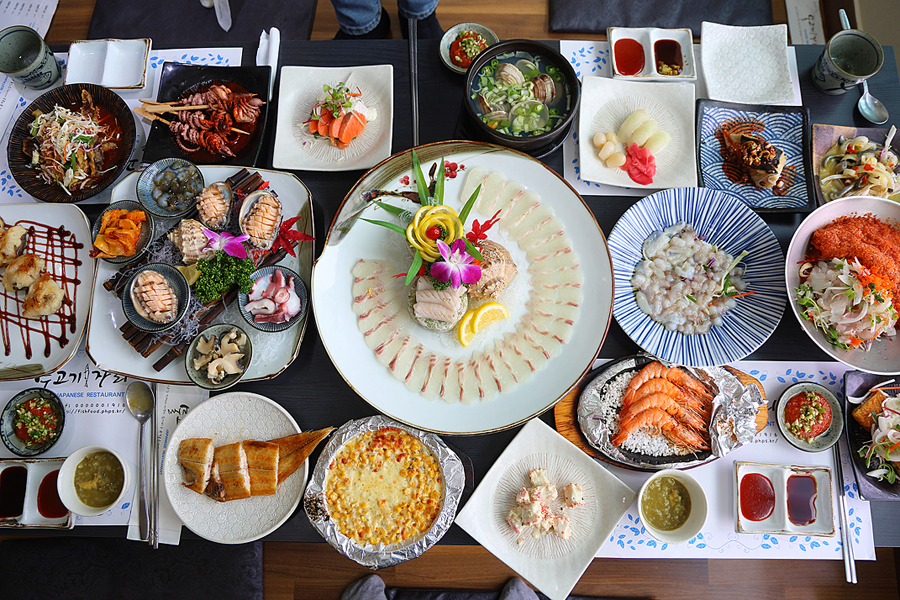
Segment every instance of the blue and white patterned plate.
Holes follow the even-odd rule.
[[[718,366],[742,359],[761,346],[779,323],[785,306],[784,255],[774,234],[763,220],[732,194],[701,188],[677,188],[650,195],[632,206],[619,220],[609,236],[609,247],[612,258],[615,281],[614,317],[626,333],[646,351],[662,359],[687,366]],[[708,334],[686,336],[680,333],[668,331],[638,308],[630,282],[636,263],[642,259],[641,250],[643,241],[652,233],[679,221],[687,221],[707,241],[735,256],[744,250],[750,252],[743,261],[747,272],[748,291],[756,292],[738,300],[738,307],[726,314],[723,325],[713,327]]]
[[[811,175],[814,171],[811,167],[809,113],[807,108],[796,106],[769,106],[736,104],[698,99],[697,108],[698,168],[701,187],[731,192],[737,195],[749,206],[758,211],[808,212],[815,208],[816,198]],[[759,189],[750,183],[735,183],[728,175],[722,153],[723,146],[721,129],[723,125],[746,123],[754,127],[762,126],[763,130],[755,132],[786,154],[786,163],[782,177],[787,187],[784,195],[777,195],[767,189]]]

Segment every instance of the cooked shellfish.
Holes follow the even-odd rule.
[[[536,99],[548,106],[552,105],[556,99],[557,95],[557,89],[556,84],[550,76],[546,74],[542,74],[530,80],[533,85],[533,93]]]
[[[210,248],[207,248],[209,240],[203,231],[201,223],[195,220],[189,219],[183,219],[177,227],[170,232],[167,237],[171,240],[182,254],[182,260],[186,265],[195,264],[198,260],[211,258],[216,252]]]
[[[197,205],[200,221],[210,229],[220,230],[225,228],[228,224],[233,198],[232,188],[226,182],[216,182],[204,188],[197,198]]]
[[[260,190],[248,195],[241,210],[240,221],[241,231],[249,236],[248,242],[255,247],[264,250],[270,250],[277,236],[282,222],[283,214],[282,204],[274,194],[265,190]]]
[[[497,67],[495,74],[497,80],[510,85],[519,84],[524,83],[525,79],[521,71],[514,65],[507,63],[500,63]]]
[[[132,285],[131,294],[135,308],[140,315],[148,320],[159,323],[169,323],[175,319],[178,309],[178,302],[176,294],[168,280],[159,272],[152,270],[145,270],[137,275]]]

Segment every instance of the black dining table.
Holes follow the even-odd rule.
[[[379,414],[377,410],[354,392],[335,368],[322,343],[313,316],[296,360],[280,375],[269,381],[240,384],[231,389],[264,394],[288,410],[303,430],[337,426],[353,419]],[[291,65],[330,67],[388,63],[394,66],[393,154],[414,146],[411,116],[409,49],[405,40],[377,41],[294,41],[282,43],[278,67]],[[467,129],[462,120],[465,77],[449,71],[440,61],[437,40],[418,40],[418,68],[419,144],[464,138]],[[795,46],[803,103],[810,110],[811,123],[869,127],[856,108],[859,94],[855,89],[837,97],[823,94],[813,84],[810,71],[823,46]],[[293,171],[312,192],[317,255],[321,252],[328,229],[345,196],[364,171],[329,172]],[[774,333],[748,360],[786,361],[832,361],[803,331],[788,307]],[[471,461],[472,473],[460,506],[520,429],[516,427],[502,432],[476,436],[443,436],[448,443]],[[884,67],[868,81],[871,93],[882,101],[895,118],[900,118],[900,83],[893,47],[884,47]],[[900,502],[871,502],[875,546],[900,548]],[[637,198],[622,196],[583,196],[605,236]],[[301,505],[286,523],[266,537],[264,541],[322,542],[321,536],[313,529]],[[612,359],[636,353],[640,349],[613,319],[598,358]],[[806,213],[761,213],[786,252],[792,235]],[[256,166],[271,169],[279,81],[277,77],[266,128],[267,143]],[[124,527],[78,526],[70,535],[125,537]],[[452,544],[477,544],[468,534],[454,524],[439,543]],[[563,152],[560,148],[541,158],[542,162],[561,175],[563,171]],[[256,42],[243,43],[243,65],[254,65]],[[99,214],[100,206],[85,205],[85,212],[93,219]],[[553,426],[553,410],[546,411],[540,418]],[[184,527],[183,537],[196,537]],[[684,161],[695,161],[695,156],[685,156]],[[558,41],[546,43],[558,49]],[[310,459],[314,465],[318,451]]]

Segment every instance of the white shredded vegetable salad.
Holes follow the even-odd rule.
[[[44,180],[50,184],[58,184],[71,196],[71,191],[90,187],[103,172],[99,170],[102,162],[102,154],[94,151],[101,149],[108,136],[107,128],[96,121],[89,115],[56,105],[52,112],[39,114],[31,124],[30,135],[34,138],[35,142],[32,152],[32,165],[38,167]]]
[[[867,475],[874,477],[879,480],[883,479],[892,484],[896,482],[898,473],[896,463],[900,463],[900,398],[889,397],[882,402],[882,412],[877,418],[871,442],[860,448],[859,453],[866,461]]]
[[[824,156],[819,174],[820,183],[826,202],[847,196],[870,196],[900,200],[896,170],[898,166],[898,156],[891,148],[891,143],[896,132],[896,127],[892,126],[883,145],[875,143],[865,136],[859,136],[851,139],[841,137],[836,145],[831,148]]]

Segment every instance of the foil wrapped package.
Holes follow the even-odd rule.
[[[584,436],[591,445],[613,461],[627,467],[650,471],[671,468],[677,469],[694,467],[722,456],[734,449],[752,441],[756,434],[756,417],[760,407],[767,403],[756,385],[744,385],[731,371],[723,367],[703,368],[681,367],[716,393],[712,401],[712,416],[710,430],[710,450],[681,456],[655,457],[631,453],[612,444],[610,430],[616,431],[617,412],[613,413],[605,405],[604,397],[611,382],[623,373],[632,372],[635,376],[646,364],[658,360],[654,357],[641,354],[611,362],[583,389],[577,409],[577,419]]]
[[[465,474],[462,461],[437,435],[424,432],[380,415],[348,422],[333,433],[311,474],[304,496],[304,508],[313,526],[327,542],[347,557],[364,566],[374,569],[386,568],[420,556],[444,536],[454,520],[465,483]],[[344,445],[361,434],[386,428],[399,429],[417,438],[433,455],[439,464],[443,474],[443,498],[439,513],[427,531],[400,544],[380,545],[361,545],[344,535],[331,517],[329,503],[325,496],[326,478],[330,464]]]

